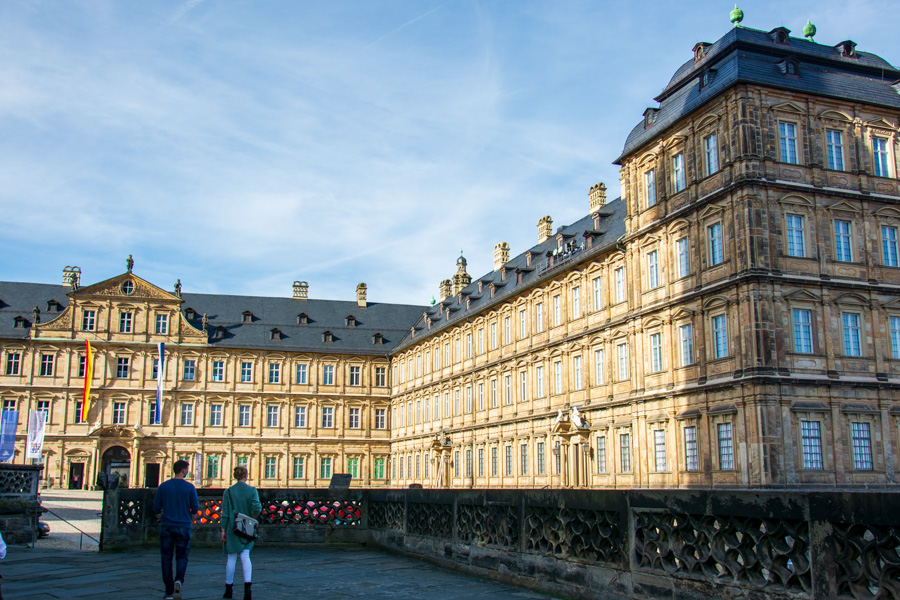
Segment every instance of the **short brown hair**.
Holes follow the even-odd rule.
[[[247,467],[243,466],[236,466],[233,471],[233,475],[235,479],[240,480],[247,478],[249,474]]]

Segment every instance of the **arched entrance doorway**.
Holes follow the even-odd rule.
[[[101,472],[119,475],[119,487],[128,487],[130,470],[131,456],[128,450],[121,446],[112,446],[103,453],[101,460]]]

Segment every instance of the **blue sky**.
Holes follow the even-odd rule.
[[[367,282],[369,301],[426,304],[452,272],[462,249],[474,278],[492,269],[493,245],[506,240],[514,256],[537,243],[537,220],[550,214],[556,228],[588,213],[588,187],[602,180],[618,196],[618,169],[613,165],[627,134],[698,41],[713,42],[727,32],[732,2],[666,2],[427,0],[409,1],[193,0],[140,2],[5,0],[0,5],[0,219],[0,280],[59,283],[64,265],[80,265],[85,285],[124,272],[126,256],[135,255],[135,273],[167,289],[180,277],[186,292],[289,296],[293,280],[308,280],[312,298],[353,300],[357,282]],[[767,30],[783,25],[799,36],[808,18],[818,27],[817,42],[833,45],[848,38],[895,64],[900,63],[900,37],[896,33],[897,3],[892,1],[742,2],[745,26]]]

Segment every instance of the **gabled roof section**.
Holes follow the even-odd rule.
[[[67,295],[72,298],[77,299],[94,296],[111,297],[126,299],[144,300],[149,299],[169,301],[181,303],[182,299],[129,272],[122,274],[95,284],[69,291]]]
[[[489,309],[555,276],[573,266],[584,262],[610,251],[625,234],[626,206],[620,197],[605,204],[602,209],[586,216],[572,224],[560,228],[545,241],[527,249],[504,264],[506,277],[502,280],[502,268],[476,278],[457,295],[451,296],[419,313],[418,319],[394,350],[399,351],[468,319],[474,318]],[[593,214],[601,214],[599,229],[595,229]],[[530,253],[532,258],[530,267],[525,256]],[[558,241],[560,237],[565,241],[560,249]],[[484,289],[478,294],[479,282]],[[494,295],[489,294],[492,285],[494,289]]]
[[[696,61],[693,57],[677,69],[666,88],[654,99],[661,104],[652,124],[648,125],[646,118],[636,125],[627,137],[621,156],[614,163],[619,164],[639,148],[660,135],[670,126],[729,87],[739,83],[751,83],[816,95],[853,100],[896,109],[900,107],[900,92],[892,85],[900,80],[900,70],[877,55],[854,50],[852,55],[842,52],[840,44],[833,46],[819,44],[802,38],[788,37],[788,43],[778,43],[773,33],[737,26],[708,47],[702,60]],[[786,75],[783,65],[786,58],[801,66],[800,76]],[[707,79],[706,85],[701,85],[702,74],[715,70],[715,76]]]

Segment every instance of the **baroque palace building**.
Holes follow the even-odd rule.
[[[814,28],[808,24],[802,40],[783,27],[767,32],[737,26],[714,44],[699,43],[626,139],[619,159],[622,197],[608,202],[604,184],[591,187],[586,217],[555,230],[549,215],[539,219],[536,245],[513,257],[506,242],[494,247],[494,271],[472,279],[461,256],[454,275],[440,284],[440,301],[429,307],[367,303],[362,283],[355,302],[308,300],[305,284],[297,281],[293,299],[168,293],[128,272],[101,283],[79,288],[79,271],[67,267],[64,286],[0,282],[3,407],[20,409],[20,458],[28,409],[46,410],[50,416],[45,447],[45,479],[59,486],[91,484],[99,471],[122,470],[131,485],[154,484],[176,458],[200,456],[204,486],[225,486],[231,466],[246,463],[256,484],[271,487],[324,485],[335,472],[350,472],[361,486],[661,488],[688,487],[896,487],[900,445],[900,191],[900,70],[848,40],[833,46],[813,42]],[[87,423],[78,423],[85,338],[96,347],[94,394]],[[157,341],[167,344],[165,408],[160,424],[152,424]]]

